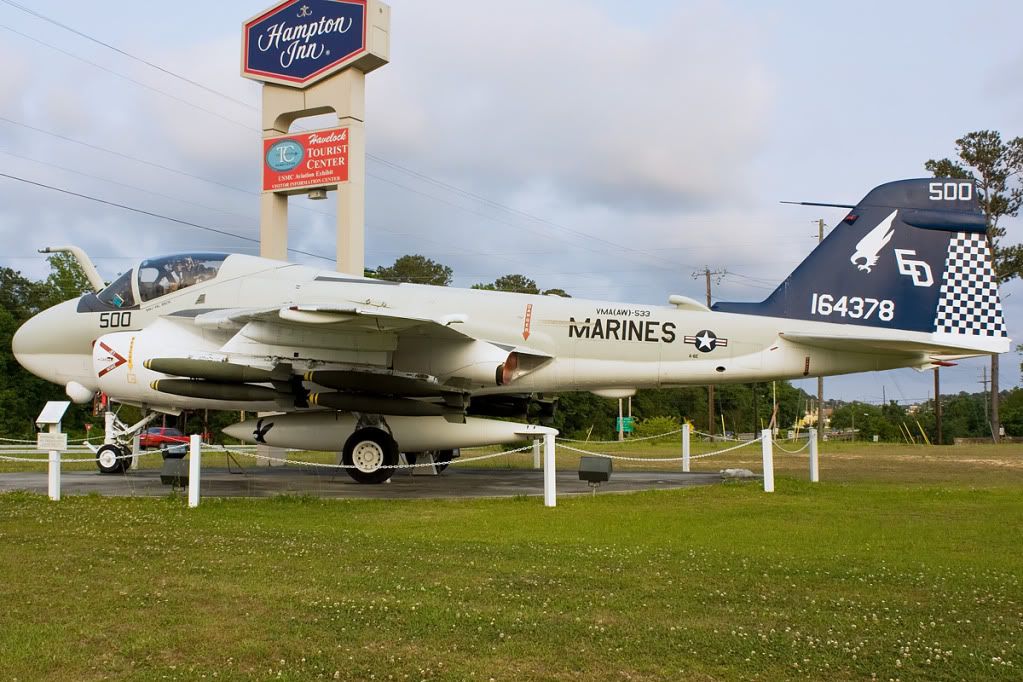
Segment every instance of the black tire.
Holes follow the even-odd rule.
[[[103,474],[116,474],[123,473],[127,467],[127,459],[123,457],[126,453],[122,448],[112,444],[105,444],[98,449],[96,453],[96,460],[99,471]]]
[[[447,469],[451,461],[460,455],[458,448],[453,450],[439,450],[434,453],[434,459],[437,473],[440,473]]]
[[[342,450],[342,462],[347,468],[345,470],[356,482],[364,484],[380,484],[390,479],[396,470],[392,467],[398,463],[399,452],[398,445],[390,435],[377,428],[367,427],[356,431],[347,439]]]

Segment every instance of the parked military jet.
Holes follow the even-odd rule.
[[[389,479],[400,452],[418,452],[521,439],[524,425],[473,416],[505,416],[520,409],[529,395],[586,390],[609,396],[625,395],[637,388],[782,379],[912,367],[924,369],[963,357],[1009,350],[984,222],[974,182],[954,179],[917,179],[889,183],[873,189],[771,295],[762,303],[719,303],[710,308],[688,297],[670,296],[668,307],[392,283],[243,255],[196,253],[145,260],[98,291],[40,313],[17,332],[13,345],[18,362],[37,375],[65,386],[71,399],[84,403],[100,390],[114,400],[160,411],[203,408],[278,413],[230,427],[228,433],[249,441],[298,448],[338,450],[352,477],[363,483]],[[87,258],[83,260],[92,281],[102,284]],[[108,460],[100,469],[117,470],[118,461]]]

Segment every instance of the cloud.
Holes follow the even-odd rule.
[[[514,12],[497,12],[484,3],[462,1],[447,8],[459,21],[436,21],[435,10],[420,3],[404,7],[392,26],[393,64],[370,76],[367,82],[369,131],[388,155],[480,187],[513,189],[536,182],[550,185],[567,200],[667,210],[709,204],[742,187],[744,175],[765,134],[761,121],[771,104],[771,80],[756,58],[753,30],[743,16],[719,4],[704,3],[676,11],[659,24],[647,27],[623,24],[611,11],[578,2],[554,3],[529,0],[515,4]]]

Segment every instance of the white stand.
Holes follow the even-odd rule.
[[[416,465],[425,465],[429,462],[429,466],[418,466],[411,468],[411,475],[416,476],[430,475],[435,476],[439,475],[436,466],[436,458],[432,452],[418,453]],[[406,458],[406,464],[408,463]]]
[[[774,492],[773,446],[770,429],[765,429],[761,431],[763,462],[763,486],[765,492]]]
[[[188,495],[188,506],[193,509],[199,505],[200,495],[201,448],[201,438],[197,433],[190,436]]]
[[[543,438],[544,442],[544,505],[547,507],[556,507],[555,452],[555,443],[554,436],[546,433]]]
[[[815,483],[819,481],[819,467],[818,452],[817,433],[816,429],[811,428],[808,432],[809,439],[810,481]]]
[[[687,473],[690,472],[690,424],[684,423],[682,430],[682,470]]]
[[[542,467],[541,456],[541,443],[540,439],[533,439],[533,469],[538,470]]]

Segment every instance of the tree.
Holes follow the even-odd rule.
[[[93,290],[89,281],[77,260],[71,253],[57,253],[48,257],[48,261],[51,267],[51,272],[43,284],[47,295],[47,307],[82,295]]]
[[[1023,185],[1020,181],[1023,170],[1023,137],[1016,137],[1004,143],[998,131],[982,130],[969,133],[956,141],[957,160],[946,158],[926,161],[925,168],[936,176],[976,180],[981,205],[987,221],[987,234],[992,251],[992,265],[998,282],[1002,283],[1019,276],[1023,270],[1023,245],[1003,245],[1001,241],[1006,229],[998,223],[1001,217],[1016,217],[1023,203]],[[990,422],[992,439],[997,443],[999,436],[999,355],[991,356],[991,371],[992,377]]]
[[[487,284],[479,283],[472,286],[473,289],[532,294],[539,294],[540,290],[535,281],[520,274],[510,274],[499,277],[491,284]]]
[[[390,266],[379,266],[374,270],[366,270],[367,276],[390,281],[441,286],[447,286],[451,284],[453,272],[451,268],[421,255],[406,255],[399,258]]]
[[[0,363],[0,433],[7,437],[26,437],[34,433],[34,420],[42,403],[48,400],[66,399],[61,388],[34,376],[20,366],[13,355],[12,344],[13,336],[22,323],[41,310],[57,302],[53,289],[44,282],[32,282],[16,271],[6,268],[0,268]],[[81,424],[85,416],[83,410],[71,410],[63,421],[67,431]]]

